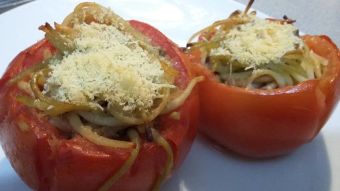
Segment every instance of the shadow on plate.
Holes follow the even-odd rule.
[[[254,160],[244,159],[228,152],[224,153],[218,150],[211,144],[209,144],[205,138],[199,137],[194,144],[190,154],[180,169],[175,173],[173,177],[163,188],[164,191],[206,191],[210,190],[219,191],[330,191],[330,184],[331,176],[329,160],[326,147],[324,141],[323,136],[319,135],[310,143],[303,146],[294,152],[286,156],[264,160]]]
[[[0,158],[0,190],[5,191],[31,191],[19,177],[15,172],[11,166],[9,162],[6,158]]]
[[[192,150],[182,166],[162,189],[162,191],[206,191],[210,190],[217,191],[311,191],[330,191],[330,183],[331,177],[329,161],[326,148],[322,134],[315,138],[313,142],[305,145],[296,151],[287,156],[275,158],[267,160],[251,160],[236,156],[228,152],[224,153],[218,150],[204,138],[198,137],[193,146]],[[0,190],[9,191],[31,191],[20,179],[14,171],[6,158],[0,158]]]

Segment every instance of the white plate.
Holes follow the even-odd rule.
[[[229,153],[221,152],[202,138],[198,138],[183,165],[174,175],[172,179],[163,187],[163,191],[226,191],[340,191],[340,185],[340,139],[340,119],[340,108],[338,107],[320,134],[313,142],[305,145],[288,156],[264,161],[256,161],[243,159]],[[244,9],[242,5],[230,0],[216,0],[212,1],[198,0],[145,0],[141,1],[135,0],[102,0],[97,2],[110,7],[120,15],[127,19],[135,19],[147,22],[158,28],[177,43],[183,46],[190,35],[199,29],[218,19],[224,18],[237,9]],[[44,34],[36,28],[47,21],[51,23],[55,21],[59,22],[81,1],[75,0],[39,0],[19,7],[4,14],[0,15],[0,54],[0,75],[4,71],[7,65],[17,53],[42,38]],[[0,190],[9,191],[25,191],[29,190],[16,174],[0,148]]]

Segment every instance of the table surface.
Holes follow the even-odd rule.
[[[0,14],[12,9],[19,6],[34,0],[0,0]]]

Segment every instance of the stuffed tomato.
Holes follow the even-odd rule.
[[[199,130],[205,135],[222,146],[243,155],[254,157],[270,157],[285,154],[310,141],[316,136],[327,120],[338,101],[340,92],[340,58],[339,51],[335,44],[326,36],[299,36],[299,31],[292,25],[293,21],[285,16],[282,20],[276,19],[261,19],[256,17],[256,12],[249,12],[252,0],[244,12],[236,11],[228,18],[217,22],[195,34],[189,41],[187,51],[192,60],[192,69],[198,75],[206,75],[206,80],[199,85],[201,113]],[[197,42],[191,41],[197,37]]]
[[[34,190],[68,191],[75,190],[89,191],[100,190],[138,191],[159,190],[161,185],[182,162],[189,150],[196,133],[198,110],[198,96],[194,87],[201,78],[193,78],[186,66],[186,59],[177,46],[153,27],[138,21],[125,21],[108,9],[94,3],[81,3],[61,24],[57,24],[53,27],[47,23],[39,28],[45,32],[45,38],[19,54],[10,64],[0,82],[0,132],[1,144],[13,167],[21,178]]]

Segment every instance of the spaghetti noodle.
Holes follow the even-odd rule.
[[[210,70],[214,72],[219,80],[228,85],[252,89],[274,89],[297,84],[307,80],[319,78],[322,75],[324,68],[327,64],[327,60],[317,55],[307,47],[299,37],[297,29],[292,26],[293,21],[286,17],[282,20],[269,19],[263,20],[256,17],[256,12],[248,12],[253,1],[250,1],[244,12],[236,11],[227,19],[218,21],[196,33],[190,38],[187,46],[189,51],[195,49],[200,49],[203,61]],[[192,41],[198,37],[197,43]]]

